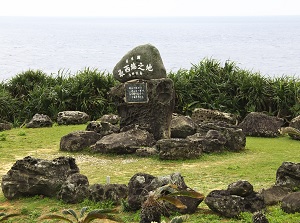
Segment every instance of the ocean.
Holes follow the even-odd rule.
[[[300,16],[284,16],[280,17],[205,17],[175,18],[112,18],[90,17],[0,17],[0,81],[5,81],[22,72],[31,69],[38,69],[50,74],[57,74],[60,69],[73,74],[88,67],[111,73],[117,62],[130,50],[139,45],[149,43],[157,47],[161,55],[167,71],[176,71],[180,69],[190,69],[193,65],[198,63],[205,58],[212,58],[224,63],[228,60],[233,61],[241,68],[260,73],[265,76],[293,76],[300,77]]]

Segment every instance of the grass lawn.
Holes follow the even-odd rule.
[[[206,195],[211,191],[217,189],[226,189],[229,184],[238,180],[247,180],[253,185],[255,192],[269,187],[275,183],[276,171],[283,161],[300,162],[300,141],[292,140],[288,137],[272,138],[262,138],[248,137],[245,151],[237,153],[229,152],[205,155],[195,160],[173,161],[161,161],[157,157],[149,158],[141,158],[131,155],[118,156],[95,154],[90,154],[86,151],[81,153],[68,153],[59,151],[60,138],[69,133],[76,130],[84,130],[87,125],[55,126],[51,128],[34,129],[16,128],[8,131],[0,132],[0,172],[1,176],[7,173],[16,160],[29,156],[45,159],[53,159],[60,156],[71,156],[75,158],[81,173],[88,177],[90,184],[99,183],[103,185],[106,181],[106,176],[110,176],[111,183],[120,183],[127,184],[132,176],[138,172],[143,172],[157,176],[167,175],[174,172],[180,172],[184,178],[187,185]],[[6,199],[1,190],[0,195],[0,213],[22,213],[22,216],[13,218],[6,222],[26,222],[31,223],[40,222],[39,217],[48,213],[61,214],[62,209],[71,208],[77,211],[84,206],[91,206],[91,209],[109,206],[109,202],[105,203],[93,203],[86,201],[81,204],[70,205],[54,199],[40,197],[24,198],[10,201]],[[187,222],[211,222],[251,222],[252,215],[244,212],[238,219],[229,219],[221,217],[215,214],[202,202],[195,214],[191,215]],[[292,214],[285,214],[278,205],[267,208],[266,215],[271,223],[296,223],[300,222],[300,213]],[[125,222],[139,222],[139,213],[130,213],[122,211],[122,207],[118,207],[120,217]]]

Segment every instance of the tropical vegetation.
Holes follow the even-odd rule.
[[[169,72],[167,76],[174,81],[176,95],[175,112],[185,114],[190,114],[194,108],[199,107],[218,110],[235,114],[241,119],[250,112],[263,112],[283,118],[288,122],[294,117],[300,115],[300,79],[293,76],[272,77],[266,77],[257,72],[242,69],[237,66],[235,62],[227,61],[224,64],[219,61],[206,58],[191,67],[189,70],[181,69],[176,72]],[[32,118],[34,114],[39,113],[47,115],[54,120],[58,112],[65,110],[79,110],[85,112],[90,115],[92,119],[96,119],[104,114],[116,112],[116,108],[109,95],[110,88],[118,84],[112,74],[94,69],[86,68],[74,74],[64,70],[58,71],[57,75],[52,74],[48,75],[42,71],[38,70],[29,70],[16,75],[9,80],[0,83],[0,119],[11,122],[18,126]]]

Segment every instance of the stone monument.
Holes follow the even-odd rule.
[[[122,83],[111,89],[110,93],[117,106],[118,113],[120,117],[120,123],[121,131],[125,131],[132,128],[137,128],[146,130],[152,134],[156,140],[167,138],[170,138],[170,126],[174,105],[175,94],[173,81],[167,77],[165,68],[159,52],[155,47],[149,44],[138,46],[127,53],[116,65],[113,71],[113,77]]]

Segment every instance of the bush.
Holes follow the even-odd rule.
[[[300,88],[300,80],[295,78],[282,77],[273,79],[264,77],[259,73],[254,73],[247,70],[240,69],[234,62],[228,61],[222,66],[220,62],[212,59],[205,59],[195,66],[194,64],[190,70],[180,70],[175,73],[169,73],[169,76],[174,82],[176,93],[175,113],[191,114],[194,108],[200,107],[210,109],[216,109],[225,112],[229,112],[238,115],[241,119],[250,112],[264,112],[284,118],[288,120],[300,114],[299,94]]]
[[[210,109],[214,109],[235,114],[241,118],[250,112],[264,112],[284,118],[288,121],[294,117],[300,115],[300,80],[293,77],[265,78],[259,73],[254,73],[250,71],[241,69],[233,62],[227,61],[223,64],[216,60],[212,59],[204,59],[197,64],[192,66],[189,70],[181,69],[176,72],[170,72],[167,76],[174,81],[175,89],[175,112],[190,115],[193,110],[198,107]],[[116,85],[117,81],[113,78],[112,74],[101,72],[96,69],[85,68],[73,75],[63,70],[58,72],[57,77],[48,76],[43,72],[39,70],[35,71],[31,70],[19,74],[6,83],[0,83],[0,112],[1,118],[14,123],[21,123],[32,118],[35,113],[42,113],[49,116],[51,119],[55,119],[58,112],[66,110],[77,110],[85,112],[91,116],[94,120],[107,113],[116,113],[116,107],[108,95],[110,88]]]

